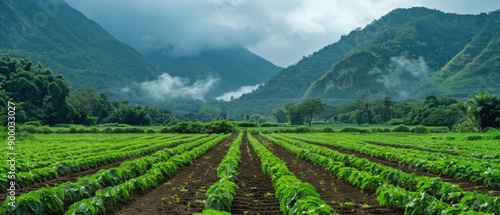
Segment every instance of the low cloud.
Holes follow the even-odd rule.
[[[205,101],[206,95],[216,84],[219,79],[218,78],[210,77],[201,80],[197,80],[193,82],[186,78],[174,77],[166,73],[160,75],[157,80],[150,81],[137,84],[138,87],[149,97],[156,100],[190,99]]]
[[[404,57],[401,57],[392,57],[388,68],[384,70],[377,68],[371,71],[370,70],[370,74],[380,74],[376,81],[383,84],[385,88],[401,99],[407,99],[411,97],[411,93],[416,86],[420,81],[428,76],[429,72],[429,68],[423,57],[419,57],[418,59],[408,59]]]
[[[218,100],[230,101],[232,99],[236,99],[242,96],[243,94],[248,93],[249,93],[255,90],[260,86],[263,84],[256,84],[258,85],[250,86],[243,86],[237,90],[233,91],[227,92],[215,98]]]

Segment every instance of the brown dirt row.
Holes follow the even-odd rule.
[[[124,215],[146,215],[159,214],[178,215],[191,214],[201,212],[204,208],[204,202],[206,199],[205,192],[212,184],[219,180],[217,173],[217,168],[232,142],[238,135],[234,134],[222,141],[204,155],[193,162],[192,165],[181,168],[176,175],[154,189],[146,193],[135,193],[135,198],[115,208],[110,208],[107,214]]]
[[[348,183],[338,179],[319,167],[314,165],[308,161],[300,159],[295,156],[284,148],[272,142],[261,136],[254,136],[262,142],[272,143],[265,146],[274,154],[285,162],[287,166],[299,179],[312,185],[316,188],[322,199],[334,209],[336,213],[343,214],[383,214],[387,215],[392,214],[403,214],[403,210],[397,209],[390,209],[380,206],[375,195],[369,192],[364,192]]]
[[[274,196],[275,192],[270,179],[267,175],[264,174],[261,168],[261,163],[254,150],[249,143],[246,134],[243,137],[243,141],[240,147],[241,157],[241,162],[239,166],[239,172],[237,184],[239,188],[233,201],[231,212],[232,214],[267,215],[277,215],[282,214],[279,210],[279,200]]]
[[[366,154],[361,153],[356,151],[320,143],[311,141],[306,141],[307,143],[320,146],[326,147],[344,154],[350,154],[360,158],[365,158],[373,162],[377,163],[397,169],[409,174],[414,174],[418,176],[439,177],[444,181],[450,183],[459,185],[464,191],[475,191],[479,193],[488,194],[495,196],[500,196],[500,190],[494,190],[490,189],[479,183],[472,182],[460,180],[444,176],[442,176],[429,172],[424,171],[417,169],[413,169],[405,165],[390,161],[381,157],[376,157]]]

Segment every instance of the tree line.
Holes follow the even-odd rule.
[[[330,106],[322,103],[320,99],[306,99],[302,102],[298,104],[288,103],[282,108],[277,108],[272,111],[270,115],[279,123],[289,123],[292,125],[302,125],[306,122],[310,127],[313,119],[340,123],[365,124],[417,125],[430,126],[443,126],[460,131],[482,131],[489,127],[496,128],[500,128],[500,99],[494,95],[484,92],[471,96],[471,98],[465,102],[460,102],[453,98],[444,97],[438,98],[432,95],[427,97],[424,101],[413,100],[401,101],[403,102],[393,100],[390,93],[386,92],[384,98],[376,100],[370,99],[369,91],[355,101],[338,106]]]
[[[16,103],[16,123],[35,122],[46,125],[67,124],[75,124],[92,125],[106,123],[120,123],[134,125],[139,125],[162,124],[175,120],[175,117],[170,111],[160,108],[143,107],[131,105],[126,101],[111,101],[106,94],[99,94],[92,88],[80,88],[76,90],[72,90],[64,78],[60,75],[54,75],[50,69],[45,68],[39,63],[35,64],[29,59],[18,59],[3,55],[0,59],[0,106],[6,107],[8,101]],[[0,116],[5,116],[5,107],[0,110]]]

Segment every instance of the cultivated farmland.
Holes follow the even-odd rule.
[[[3,205],[0,209],[1,214],[225,214],[500,214],[500,150],[497,140],[472,140],[461,134],[373,133],[369,134],[347,133],[254,134],[243,132],[230,134],[39,134],[17,143],[15,202],[8,198],[9,180],[2,176],[1,198]],[[5,163],[0,166],[2,172],[9,172],[10,165]],[[5,148],[0,153],[7,153]]]

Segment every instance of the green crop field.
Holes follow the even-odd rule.
[[[418,134],[407,132],[368,133],[324,132],[296,133],[241,132],[231,134],[165,134],[161,133],[123,134],[35,134],[16,142],[14,163],[4,162],[0,166],[3,175],[0,179],[2,205],[0,209],[0,214],[245,214],[500,214],[500,141],[496,133],[471,134],[461,133],[432,133]],[[0,153],[9,155],[8,147],[2,147]]]

